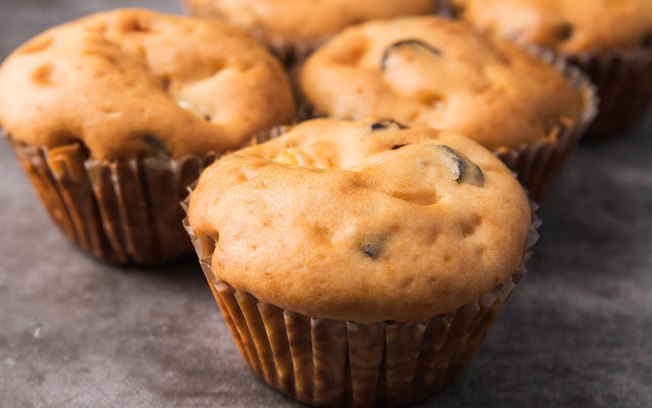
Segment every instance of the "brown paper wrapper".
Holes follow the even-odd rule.
[[[649,110],[652,102],[652,47],[642,47],[636,50],[599,54],[587,53],[569,57],[569,61],[581,69],[591,80],[596,86],[600,101],[600,111],[595,120],[587,132],[587,137],[601,137],[621,135],[639,122]]]
[[[38,195],[55,224],[64,235],[86,252],[105,261],[125,264],[158,265],[192,254],[192,246],[182,226],[183,212],[178,202],[187,196],[187,187],[198,178],[200,170],[213,159],[214,155],[203,158],[196,156],[188,156],[178,159],[144,158],[120,161],[103,161],[90,159],[81,144],[72,144],[51,149],[20,144],[7,138]]]
[[[177,159],[151,157],[117,161],[98,160],[90,159],[85,148],[78,143],[52,148],[30,146],[14,141],[0,130],[0,134],[9,142],[41,201],[57,227],[66,237],[87,253],[107,262],[145,266],[158,266],[192,255],[193,249],[182,223],[185,214],[179,203],[188,196],[189,189],[197,180],[201,171],[218,157],[217,153],[208,153],[204,156],[188,155]],[[249,145],[265,142],[279,136],[285,130],[282,125],[252,135]]]
[[[533,222],[528,235],[522,264],[507,279],[472,303],[461,307],[454,312],[434,317],[426,323],[390,321],[368,324],[311,317],[262,302],[251,294],[235,289],[214,275],[211,264],[215,243],[211,237],[198,237],[184,219],[184,224],[194,244],[203,270],[226,323],[244,360],[257,377],[276,390],[301,402],[317,406],[344,406],[353,407],[394,406],[423,399],[448,383],[470,362],[502,307],[525,272],[525,265],[539,236],[536,231],[541,222],[534,216]]]

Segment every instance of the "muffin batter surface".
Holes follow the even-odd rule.
[[[95,159],[120,159],[139,155],[173,157],[233,149],[245,143],[256,133],[291,120],[294,112],[291,90],[281,66],[261,45],[239,30],[221,22],[170,16],[137,9],[100,13],[49,30],[31,40],[8,57],[0,71],[0,122],[15,140],[29,144],[53,147],[82,141]]]
[[[256,0],[186,0],[187,4],[195,14],[202,16],[220,16],[235,24],[251,30],[260,30],[267,42],[282,41],[289,44],[302,43],[313,44],[324,40],[349,25],[372,19],[431,13],[435,10],[435,1],[430,0]]]
[[[393,121],[373,121],[343,122],[323,119],[302,123],[280,138],[239,151],[218,161],[203,173],[190,201],[189,223],[197,235],[209,245],[215,240],[212,268],[217,278],[240,290],[249,292],[262,301],[311,316],[365,322],[392,320],[424,322],[439,314],[451,312],[492,290],[511,275],[521,263],[526,237],[531,221],[528,199],[519,184],[506,167],[488,151],[469,139],[453,134],[425,128],[406,128]]]
[[[418,124],[459,132],[470,137],[492,150],[503,147],[516,148],[548,138],[554,125],[578,121],[583,109],[584,99],[556,69],[505,40],[486,38],[465,23],[449,21],[433,16],[371,22],[345,30],[309,58],[301,73],[301,89],[318,114],[344,119],[371,117],[390,117],[407,124]]]
[[[652,3],[648,0],[455,0],[454,4],[461,9],[461,18],[473,23],[483,30],[507,37],[520,43],[528,44],[532,43],[557,50],[567,54],[573,54],[585,51],[593,52],[606,51],[617,49],[635,49],[643,45],[649,46],[652,39]]]

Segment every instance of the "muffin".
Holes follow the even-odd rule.
[[[257,42],[239,29],[220,22],[170,16],[144,10],[118,10],[94,15],[53,28],[39,35],[14,51],[0,67],[0,123],[33,185],[59,229],[84,250],[104,260],[147,265],[160,264],[192,253],[192,247],[182,226],[183,213],[179,205],[204,164],[216,155],[250,143],[253,136],[293,119],[294,104],[290,87],[280,64]]]
[[[390,118],[409,125],[417,124],[460,132],[502,156],[537,200],[543,198],[563,161],[594,114],[595,104],[590,84],[575,71],[564,66],[562,61],[547,62],[502,39],[485,37],[464,23],[451,21],[434,16],[368,22],[346,30],[318,50],[307,60],[300,73],[301,90],[314,115],[345,119],[368,117]]]
[[[305,55],[332,36],[347,26],[368,20],[381,18],[434,13],[436,0],[412,0],[408,2],[397,0],[359,0],[355,1],[339,0],[321,0],[317,1],[298,0],[185,0],[185,4],[194,15],[205,17],[220,17],[252,32],[280,56],[282,60],[289,64]]]
[[[604,136],[621,134],[637,123],[648,110],[652,99],[652,1],[642,0],[452,0],[460,18],[467,21],[485,31],[506,37],[520,44],[532,44],[549,49],[567,58],[582,69],[597,86],[601,101],[600,112],[588,134],[592,136]]]
[[[218,304],[239,349],[252,371],[270,386],[302,402],[320,406],[375,406],[382,403],[392,406],[421,399],[449,382],[471,359],[524,270],[523,262],[536,237],[532,211],[526,194],[508,168],[490,152],[466,137],[425,127],[409,128],[395,121],[342,121],[318,119],[300,124],[278,138],[220,159],[204,171],[190,197],[186,224]]]

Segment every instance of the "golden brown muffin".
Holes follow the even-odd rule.
[[[581,52],[595,52],[628,49],[632,50],[650,42],[652,31],[652,3],[648,0],[468,0],[453,0],[454,6],[460,10],[460,18],[470,22],[485,31],[503,36],[523,44],[537,44],[567,54],[575,54]]]
[[[407,128],[393,121],[343,122],[324,119],[302,123],[281,137],[237,152],[214,163],[203,172],[189,203],[189,225],[199,238],[217,240],[211,264],[216,278],[275,306],[311,316],[368,323],[388,321],[425,322],[439,314],[449,313],[489,292],[513,274],[522,261],[526,238],[532,217],[527,196],[513,175],[493,154],[471,140],[455,134],[424,128]]]
[[[210,151],[222,152],[244,145],[255,134],[291,120],[294,112],[291,90],[281,66],[261,45],[240,30],[221,22],[165,15],[146,10],[128,9],[97,14],[48,30],[19,48],[6,59],[0,70],[0,123],[15,141],[36,146],[54,147],[80,141],[86,145],[92,158],[112,160],[140,156],[179,157],[190,154],[203,155]]]
[[[321,48],[307,61],[301,73],[301,87],[310,104],[321,114],[337,118],[353,118],[371,116],[392,118],[407,124],[423,124],[434,128],[449,129],[467,135],[490,149],[505,147],[516,148],[545,139],[555,123],[579,121],[583,108],[583,98],[556,69],[504,40],[486,38],[463,23],[449,21],[435,16],[371,22],[348,29]]]
[[[237,25],[260,34],[266,43],[279,43],[306,46],[314,46],[340,31],[346,26],[373,19],[432,13],[435,9],[435,0],[411,0],[407,2],[398,0],[265,0],[186,0],[186,4],[194,14],[206,17],[221,17]]]
[[[202,168],[214,155],[245,145],[256,135],[293,119],[294,106],[291,88],[280,64],[263,46],[239,29],[221,22],[170,16],[144,10],[118,10],[90,16],[46,31],[13,52],[0,67],[0,123],[35,189],[55,223],[64,234],[84,250],[103,260],[144,265],[158,265],[192,254],[192,247],[182,226],[183,213],[179,205]]]
[[[189,201],[189,216],[185,221],[210,287],[239,350],[252,371],[272,387],[300,401],[316,406],[344,407],[397,406],[421,399],[450,382],[470,361],[525,270],[523,263],[536,239],[536,225],[525,193],[506,167],[488,151],[466,137],[427,128],[410,128],[390,120],[340,121],[321,119],[302,123],[279,138],[220,159],[203,173]]]
[[[503,36],[520,44],[531,44],[551,50],[562,55],[584,72],[596,85],[600,101],[600,111],[595,121],[587,132],[588,136],[615,136],[623,134],[643,118],[652,102],[652,1],[646,0],[454,0],[460,18],[487,32]]]

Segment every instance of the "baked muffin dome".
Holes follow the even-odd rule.
[[[255,134],[291,120],[294,112],[291,89],[281,66],[262,46],[239,29],[220,22],[165,15],[145,10],[129,9],[97,14],[48,30],[19,48],[7,58],[0,70],[0,122],[13,140],[31,145],[54,147],[80,141],[86,145],[92,158],[110,160],[140,156],[180,157],[189,154],[203,155],[211,151],[223,152],[243,145]]]
[[[346,30],[313,54],[301,71],[301,88],[310,105],[320,114],[343,119],[371,116],[392,118],[407,124],[417,124],[456,131],[468,136],[490,149],[505,147],[516,148],[545,139],[555,124],[578,122],[583,110],[583,98],[555,68],[505,40],[485,37],[466,24],[431,16],[369,22]]]
[[[610,51],[616,49],[635,49],[650,42],[652,33],[652,3],[648,0],[469,0],[453,0],[454,5],[459,9],[459,16],[485,31],[506,37],[520,43],[529,44],[534,43],[567,54],[574,54],[582,52]]]
[[[490,152],[464,136],[425,128],[409,128],[392,121],[341,121],[319,119],[302,123],[277,139],[225,156],[203,172],[189,202],[188,223],[198,238],[214,246],[211,266],[217,278],[263,302],[310,316],[359,322],[406,321],[425,322],[439,314],[451,312],[490,291],[513,274],[522,261],[531,215],[529,200],[513,174]]]
[[[259,32],[266,42],[281,42],[287,44],[313,44],[321,42],[347,26],[367,20],[400,16],[432,13],[435,9],[435,0],[411,0],[407,2],[399,0],[246,0],[185,0],[186,4],[194,14],[207,17],[221,17],[241,27]]]

